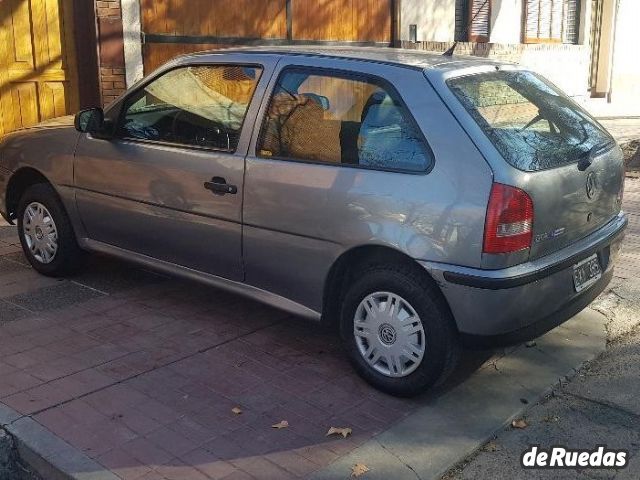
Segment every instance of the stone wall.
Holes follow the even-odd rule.
[[[457,47],[456,55],[471,55],[521,64],[541,74],[553,82],[571,96],[581,100],[585,99],[588,95],[588,90],[590,55],[588,47],[583,45],[529,44],[506,44],[460,42]],[[436,52],[444,52],[450,47],[452,43],[442,42],[403,42],[403,48],[419,49]]]

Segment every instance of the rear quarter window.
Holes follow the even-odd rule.
[[[523,71],[498,71],[454,78],[447,81],[447,85],[509,164],[523,171],[534,171],[550,169],[577,162],[593,149],[613,145],[613,139],[599,124],[572,100],[541,77],[531,72]]]

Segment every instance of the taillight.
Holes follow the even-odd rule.
[[[520,189],[502,184],[494,183],[491,192],[486,217],[483,252],[492,254],[509,253],[531,247],[534,210],[532,201],[528,194]]]

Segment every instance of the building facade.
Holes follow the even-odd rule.
[[[501,59],[521,63],[545,75],[575,98],[597,97],[617,102],[640,102],[640,64],[637,60],[635,32],[640,15],[640,0],[161,0],[2,0],[0,4],[0,39],[5,47],[0,55],[0,135],[85,107],[110,103],[136,81],[176,55],[202,50],[226,48],[236,45],[284,45],[305,43],[397,46],[443,52],[458,41],[457,53]]]
[[[629,100],[636,101],[640,95],[640,62],[636,61],[634,33],[640,20],[640,1],[636,0],[402,0],[402,27],[401,40],[404,47],[443,51],[455,41],[461,42],[456,51],[461,54],[478,55],[521,63],[545,75],[574,97],[583,98],[595,97],[622,102]]]

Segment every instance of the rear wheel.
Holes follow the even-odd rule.
[[[37,184],[28,188],[21,197],[18,206],[17,216],[19,237],[26,257],[35,270],[44,275],[56,277],[73,273],[81,264],[85,253],[79,248],[69,219],[63,205],[54,189],[49,184]]]
[[[409,268],[389,266],[376,266],[362,272],[346,293],[341,313],[341,334],[352,363],[359,374],[368,382],[380,390],[399,396],[412,396],[425,391],[444,380],[455,368],[458,355],[457,333],[449,311],[440,294],[430,280]]]

